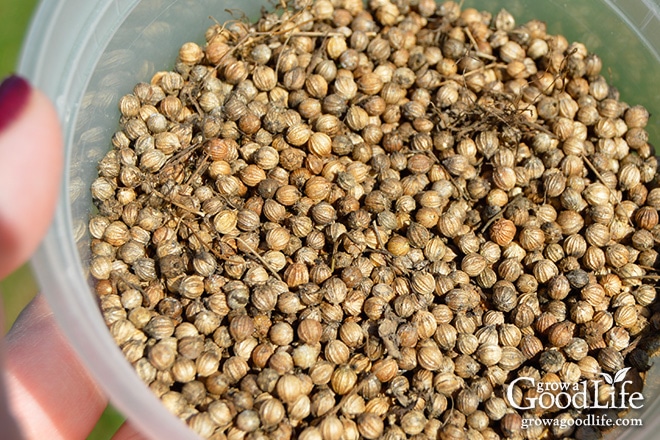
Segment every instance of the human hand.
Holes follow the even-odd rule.
[[[17,321],[0,345],[0,370],[4,373],[0,378],[0,436],[4,439],[85,439],[100,417],[107,403],[107,399],[86,371],[60,331],[45,300],[39,294],[22,312]],[[57,115],[48,98],[19,77],[13,76],[6,79],[0,87],[0,279],[12,272],[29,258],[45,234],[54,212],[63,162],[62,141]],[[112,438],[119,440],[135,440],[145,438],[125,423]]]

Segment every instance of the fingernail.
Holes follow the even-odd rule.
[[[0,86],[0,131],[4,130],[15,119],[20,115],[28,100],[30,94],[31,88],[28,82],[20,76],[15,75],[11,75],[4,80]]]

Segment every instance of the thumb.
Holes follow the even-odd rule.
[[[39,91],[32,88],[26,80],[17,76],[9,76],[0,86],[0,163],[2,167],[0,174],[0,279],[14,270],[27,260],[43,237],[52,218],[56,201],[63,159],[61,133],[56,112],[48,98]]]

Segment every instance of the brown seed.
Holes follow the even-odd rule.
[[[544,349],[543,344],[540,339],[535,336],[530,335],[526,335],[522,337],[520,345],[520,349],[524,356],[528,359],[530,359],[534,357]]]
[[[293,288],[309,282],[309,272],[306,265],[303,263],[294,263],[288,266],[284,274],[284,278],[288,286]]]
[[[427,422],[426,418],[421,411],[410,411],[405,414],[401,419],[401,427],[407,435],[414,435],[419,434],[423,431],[425,426]]]
[[[291,145],[298,146],[304,145],[310,138],[312,134],[311,129],[307,125],[303,124],[298,124],[292,126],[287,130],[286,139]]]
[[[551,326],[548,331],[548,340],[553,346],[558,347],[563,347],[569,343],[572,339],[575,326],[575,324],[569,321],[563,321],[565,322],[560,322]]]
[[[529,251],[539,250],[543,246],[545,242],[545,234],[542,229],[534,226],[528,226],[523,228],[520,232],[519,237],[519,242],[521,247],[526,250]]]
[[[422,272],[418,272],[413,275],[411,285],[413,291],[420,294],[425,295],[431,294],[435,288],[435,280],[432,274]]]
[[[600,349],[598,356],[598,361],[599,363],[605,371],[616,372],[623,368],[624,364],[624,360],[622,354],[613,348],[609,347]]]
[[[633,305],[626,305],[616,309],[613,316],[616,323],[620,326],[627,329],[635,325],[638,319],[638,313],[636,309]]]
[[[300,379],[296,376],[291,374],[284,374],[277,382],[276,391],[282,402],[287,403],[292,403],[302,394],[301,383]]]
[[[271,342],[277,345],[283,346],[287,346],[293,341],[294,335],[293,329],[289,323],[283,322],[280,322],[273,324],[269,331],[269,337]]]
[[[364,338],[364,334],[362,329],[358,323],[352,321],[348,321],[341,325],[339,329],[339,336],[342,341],[349,347],[354,348],[361,346],[363,342]]]
[[[407,169],[414,174],[425,174],[432,168],[433,162],[427,155],[423,154],[417,154],[408,159]]]
[[[267,427],[276,426],[283,420],[286,414],[286,411],[282,403],[277,399],[273,398],[269,398],[263,402],[259,408],[259,416],[262,424]]]
[[[643,229],[650,230],[654,228],[658,223],[658,218],[659,218],[657,209],[649,206],[644,206],[637,211],[635,215],[635,221],[638,226]]]
[[[383,433],[384,429],[384,424],[382,419],[376,414],[369,412],[365,412],[359,416],[358,420],[357,427],[361,436],[368,439],[376,439],[381,437]]]
[[[442,362],[442,354],[437,345],[429,341],[424,343],[423,343],[422,347],[418,348],[417,353],[417,360],[420,366],[430,371],[436,371],[441,368]]]
[[[501,246],[506,246],[512,241],[515,236],[516,232],[516,228],[515,224],[511,221],[507,219],[500,218],[493,223],[490,228],[490,235],[492,240],[496,243]]]
[[[251,164],[241,170],[240,175],[241,179],[246,186],[252,187],[256,186],[262,181],[266,179],[266,174],[264,170],[256,165]]]
[[[267,231],[265,241],[269,249],[276,251],[280,251],[286,248],[289,243],[291,236],[287,229],[282,227],[277,226]]]
[[[183,278],[180,283],[178,290],[181,295],[187,298],[193,299],[197,298],[203,294],[204,290],[204,281],[203,277],[196,275],[192,275]]]
[[[515,172],[512,168],[501,166],[503,167],[497,167],[493,172],[493,183],[499,188],[506,191],[513,189],[516,184],[516,177]]]
[[[326,345],[325,350],[325,355],[326,359],[338,365],[347,363],[349,359],[350,355],[350,349],[340,340],[332,340]]]
[[[322,200],[326,198],[330,193],[332,187],[331,183],[327,181],[324,177],[320,176],[312,176],[306,181],[305,186],[305,195],[310,198],[314,200]]]
[[[534,265],[533,272],[536,279],[539,283],[545,283],[549,281],[558,274],[558,269],[556,265],[550,260],[545,259],[541,259]]]
[[[365,110],[358,106],[351,106],[348,110],[346,117],[346,123],[350,129],[355,131],[359,131],[366,127],[369,121],[369,116]]]
[[[357,374],[348,366],[341,366],[336,369],[332,374],[331,383],[332,388],[336,393],[340,395],[344,395],[350,392],[355,386],[357,382]]]
[[[398,235],[394,235],[387,243],[387,247],[388,251],[395,255],[400,256],[406,255],[410,249],[410,245],[408,239],[404,237]]]
[[[601,206],[606,204],[609,202],[610,194],[610,189],[604,185],[600,183],[593,183],[587,187],[584,192],[583,195],[586,201],[592,206]]]
[[[148,352],[148,358],[151,364],[157,369],[161,371],[167,370],[174,364],[176,357],[176,350],[169,340],[164,340],[157,343],[150,348]]]
[[[488,263],[486,259],[481,255],[476,253],[466,254],[461,263],[461,269],[470,276],[474,277],[478,275],[486,269]]]
[[[291,206],[297,202],[300,199],[301,195],[297,188],[292,185],[282,185],[277,191],[275,195],[276,200],[280,203],[285,206]]]
[[[218,213],[214,218],[213,223],[216,231],[222,234],[228,234],[232,233],[235,229],[237,224],[237,212],[233,210],[223,210]]]
[[[186,64],[193,65],[199,63],[204,55],[204,52],[200,46],[193,42],[187,42],[180,47],[179,53],[179,57],[182,62]]]
[[[301,321],[298,327],[297,332],[299,338],[306,343],[312,345],[318,343],[322,335],[322,328],[321,323],[313,319],[306,319]]]
[[[234,160],[237,156],[237,151],[238,147],[235,141],[228,139],[213,139],[208,141],[204,145],[204,149],[213,161],[229,161]]]

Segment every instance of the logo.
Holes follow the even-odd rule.
[[[589,380],[574,383],[556,382],[537,382],[534,378],[523,376],[517,378],[510,383],[506,390],[506,396],[511,407],[521,410],[536,408],[547,409],[556,408],[561,410],[571,408],[582,410],[589,409],[639,409],[644,406],[643,395],[639,392],[630,392],[632,381],[625,379],[630,367],[619,370],[613,375],[606,373],[600,373],[603,379]],[[516,403],[513,395],[514,385],[530,387],[537,391],[530,396],[523,397],[521,403]],[[598,398],[601,394],[601,388],[606,384],[613,387],[607,399]],[[589,384],[593,386],[589,390]],[[603,393],[606,397],[608,393]]]

